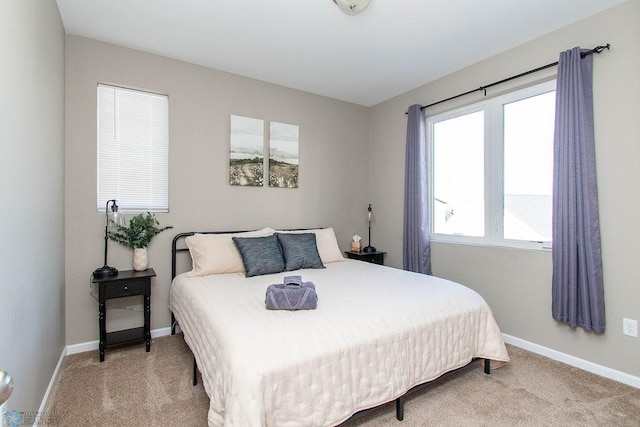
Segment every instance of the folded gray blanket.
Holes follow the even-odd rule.
[[[266,308],[270,310],[308,310],[316,308],[318,299],[315,286],[312,282],[303,282],[301,276],[286,276],[282,284],[275,284],[269,285],[266,291],[266,298],[265,300]]]

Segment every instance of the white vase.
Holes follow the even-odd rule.
[[[136,271],[145,271],[148,267],[148,254],[146,246],[145,248],[134,248],[133,257],[133,269]]]

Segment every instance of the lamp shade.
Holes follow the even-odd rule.
[[[107,218],[108,226],[124,226],[126,223],[125,217],[123,213],[119,211],[117,205],[112,206],[112,212],[107,212]]]
[[[362,12],[366,9],[370,2],[370,0],[333,0],[336,5],[345,13],[349,15],[356,15]]]

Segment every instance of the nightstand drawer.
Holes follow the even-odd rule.
[[[115,298],[128,296],[135,295],[139,295],[144,294],[145,290],[145,286],[147,281],[146,279],[141,279],[139,280],[129,280],[121,282],[113,282],[106,285],[104,290],[105,294],[105,299]]]

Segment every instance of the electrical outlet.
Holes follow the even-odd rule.
[[[623,318],[623,334],[626,335],[638,338],[638,324],[637,320]]]

